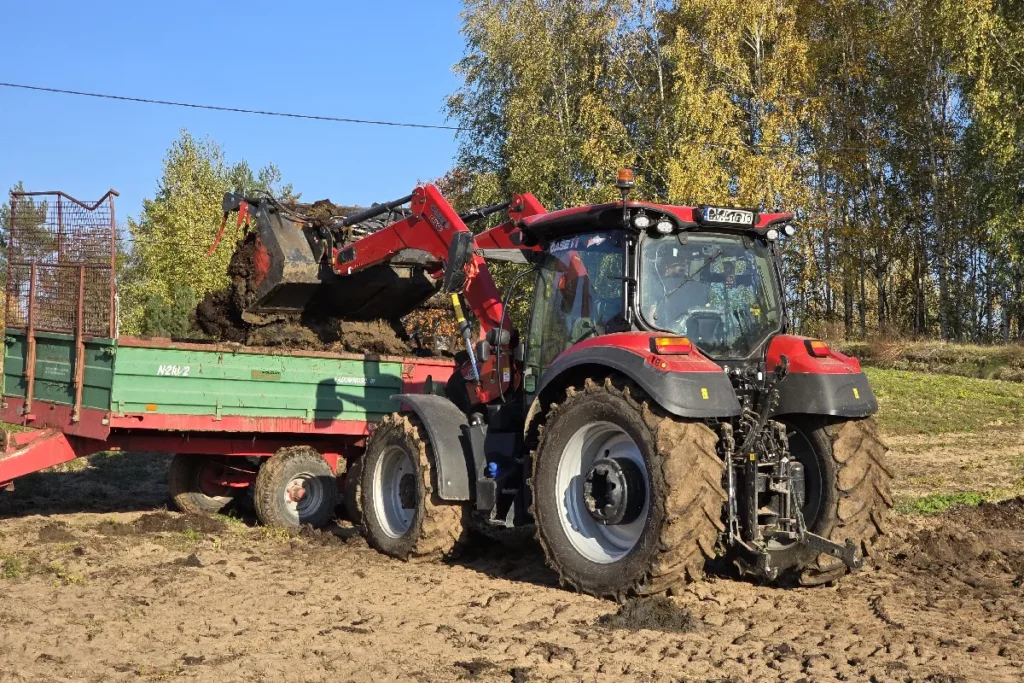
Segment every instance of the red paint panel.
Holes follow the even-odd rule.
[[[255,276],[252,283],[257,286],[262,283],[269,271],[271,264],[271,258],[269,253],[262,241],[257,238],[255,244],[255,249],[253,255],[253,264],[255,271]]]
[[[446,383],[455,370],[454,362],[446,361],[441,365],[435,361],[424,363],[414,358],[410,358],[403,361],[402,376],[403,380],[402,393],[409,394],[417,394],[426,393],[426,383],[428,379],[434,382]]]
[[[810,338],[794,335],[779,335],[770,342],[767,353],[767,367],[770,372],[781,362],[781,356],[786,355],[789,360],[789,372],[820,374],[855,374],[861,372],[861,367],[858,360],[840,353],[832,349],[828,357],[818,358],[810,355],[807,349],[806,343]]]
[[[127,414],[123,416],[112,416],[109,423],[112,428],[135,430],[182,431],[201,432],[216,432],[294,434],[353,435],[364,436],[369,434],[368,423],[364,421],[317,420],[308,422],[301,418],[256,417],[240,416],[223,416],[218,420],[215,416],[207,415]]]
[[[304,445],[308,445],[324,456],[328,463],[335,469],[339,458],[357,455],[362,451],[356,440],[334,437],[327,439],[310,437],[304,438],[264,438],[260,435],[200,436],[185,433],[147,434],[128,432],[114,432],[108,441],[92,451],[103,450],[117,450],[129,452],[161,452],[248,457],[269,457],[282,448]]]
[[[0,481],[7,482],[19,477],[71,460],[94,451],[88,449],[89,443],[83,443],[73,437],[70,439],[59,431],[46,430],[37,432],[28,432],[12,436],[10,446],[0,459]]]
[[[624,332],[590,338],[574,345],[560,355],[556,360],[594,348],[616,348],[628,351],[642,357],[652,366],[665,372],[721,372],[722,368],[695,349],[688,355],[656,355],[651,350],[651,338],[665,335],[646,332]]]
[[[110,432],[109,426],[102,424],[108,413],[99,410],[86,408],[81,409],[80,419],[77,423],[72,421],[73,407],[66,405],[37,400],[33,401],[31,416],[22,415],[25,402],[24,398],[5,396],[3,400],[3,406],[0,410],[0,418],[5,422],[40,429],[57,429],[68,435],[92,439],[104,439]]]

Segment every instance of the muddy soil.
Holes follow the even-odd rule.
[[[497,534],[475,544],[451,564],[411,564],[390,560],[369,549],[352,526],[342,521],[324,531],[288,533],[258,527],[245,520],[216,518],[217,525],[198,529],[191,518],[166,511],[166,457],[129,454],[99,457],[85,467],[40,473],[18,481],[16,491],[0,498],[0,681],[133,681],[137,680],[256,681],[877,681],[924,682],[1019,681],[1024,679],[1024,500],[956,509],[935,517],[895,516],[876,565],[831,587],[781,590],[717,575],[690,585],[672,598],[621,605],[561,590],[529,533]],[[928,449],[913,443],[911,455],[894,446],[897,494],[906,496],[905,479]]]
[[[240,243],[233,255],[228,268],[230,283],[225,289],[207,293],[195,310],[194,325],[197,330],[214,339],[260,347],[282,347],[300,350],[333,351],[398,355],[408,355],[419,349],[436,350],[435,337],[448,333],[455,323],[446,323],[446,318],[455,319],[440,301],[428,301],[404,320],[385,320],[358,322],[317,315],[315,310],[292,314],[280,313],[257,315],[247,312],[256,300],[252,266],[254,243],[250,237]],[[324,212],[344,210],[331,204]],[[318,201],[310,210],[315,211],[322,205]],[[448,344],[442,343],[439,350],[445,351]]]

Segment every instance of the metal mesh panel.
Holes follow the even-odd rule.
[[[6,324],[8,328],[32,328],[39,331],[73,334],[77,333],[80,315],[82,334],[94,336],[114,336],[114,286],[115,228],[113,198],[115,194],[112,190],[94,204],[87,204],[60,192],[30,193],[12,193],[6,295]]]

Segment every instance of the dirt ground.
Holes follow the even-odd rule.
[[[356,530],[343,521],[324,532],[282,533],[229,517],[197,518],[166,512],[166,456],[95,456],[90,463],[20,479],[16,492],[0,495],[0,681],[214,680],[219,681],[834,681],[1020,681],[1024,675],[1024,500],[956,509],[933,517],[894,516],[885,552],[874,567],[823,589],[778,589],[716,575],[667,600],[621,605],[560,590],[528,533],[484,540],[450,565],[416,565],[389,560],[368,549]],[[1021,476],[1022,431],[1003,431],[960,437],[890,439],[897,496],[912,496],[927,485],[920,480],[925,460],[941,462],[939,490],[956,490]]]

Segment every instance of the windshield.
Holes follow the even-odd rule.
[[[760,241],[742,235],[684,232],[677,235],[646,236],[641,245],[640,310],[647,323],[653,327],[687,337],[710,357],[737,359],[749,356],[766,337],[780,329],[781,314],[777,285],[767,247]]]

